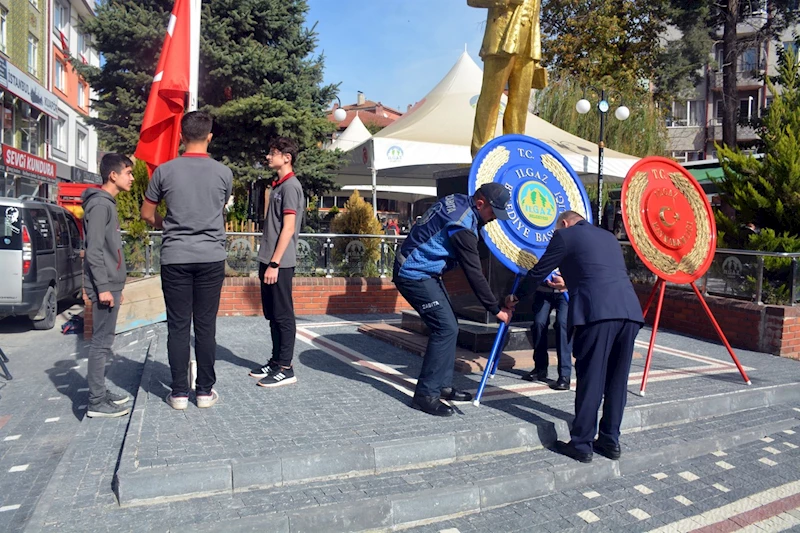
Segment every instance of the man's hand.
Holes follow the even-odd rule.
[[[265,272],[263,282],[269,285],[277,283],[278,276],[279,270],[278,268],[268,267]]]
[[[120,305],[122,305],[123,304],[125,300],[124,298],[124,294],[122,292],[120,295]]]
[[[507,325],[509,324],[513,315],[513,310],[508,308],[504,307],[496,316],[499,321],[503,322]]]
[[[567,289],[564,278],[558,275],[553,275],[551,280],[547,282],[548,286],[556,290],[562,291]]]
[[[106,305],[113,308],[115,304],[113,294],[109,291],[105,291],[98,294],[98,302],[101,304]]]
[[[519,301],[519,298],[512,294],[506,296],[505,301],[505,307],[510,309],[513,310]]]

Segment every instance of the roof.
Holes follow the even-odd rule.
[[[347,128],[356,116],[358,115],[362,123],[367,124],[374,124],[381,127],[385,127],[394,122],[397,118],[382,116],[369,111],[361,110],[355,111],[347,111],[347,117],[342,121],[337,123],[337,128],[341,130]],[[333,112],[328,114],[328,119],[332,122],[336,123],[335,119],[333,117]],[[348,108],[343,105],[344,110]]]

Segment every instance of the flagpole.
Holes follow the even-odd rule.
[[[198,107],[198,83],[199,61],[200,28],[201,26],[201,10],[202,0],[190,0],[190,66],[188,111],[195,111]]]

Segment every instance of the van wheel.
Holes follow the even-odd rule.
[[[46,292],[43,302],[43,308],[45,312],[45,317],[40,320],[33,320],[33,326],[35,330],[48,330],[54,328],[57,312],[57,299],[55,289],[51,287]]]

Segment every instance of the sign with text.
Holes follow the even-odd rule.
[[[0,57],[0,84],[14,94],[41,111],[55,118],[58,118],[58,100],[56,96],[4,58]]]
[[[559,214],[569,210],[576,211],[591,222],[591,209],[588,197],[580,179],[559,153],[543,142],[524,135],[512,134],[495,138],[484,146],[474,158],[469,177],[469,193],[474,194],[483,184],[494,181],[502,184],[508,189],[511,199],[506,208],[510,220],[503,221],[495,220],[484,227],[487,245],[495,256],[507,267],[515,273],[523,273],[532,268],[544,252],[555,231],[555,224]]]
[[[56,180],[56,164],[28,153],[4,144],[2,146],[3,165],[10,171],[15,171],[24,176],[49,181],[55,184]]]

